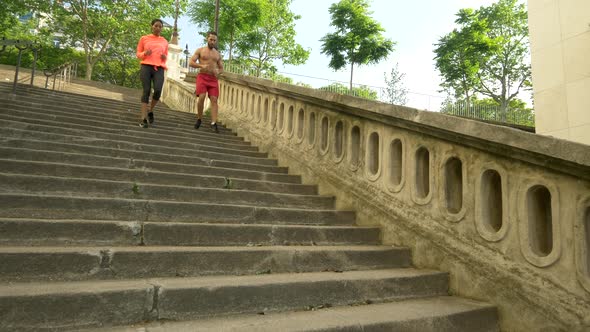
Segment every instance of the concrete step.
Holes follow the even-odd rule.
[[[159,246],[241,246],[252,247],[276,245],[316,245],[320,246],[361,245],[376,245],[380,243],[380,232],[378,228],[350,226],[278,225],[268,224],[253,225],[245,224],[222,224],[124,221],[96,220],[73,220],[0,218],[0,245],[7,246],[129,246],[136,245]]]
[[[63,283],[17,283],[0,286],[0,330],[16,330],[61,329],[134,324],[148,320],[184,320],[223,315],[297,310],[324,305],[339,306],[366,303],[374,303],[412,298],[447,295],[448,276],[444,273],[406,268],[398,269],[342,272],[344,273],[324,272],[243,276],[219,276],[184,278],[170,278],[139,280],[67,282]]]
[[[223,204],[248,205],[270,207],[321,209],[334,209],[334,197],[330,196],[286,194],[282,193],[260,192],[245,190],[237,190],[230,187],[231,183],[218,188],[203,188],[175,185],[161,185],[147,184],[130,181],[117,181],[64,177],[10,174],[0,172],[0,192],[19,194],[86,197],[114,198],[131,199],[147,199],[161,201],[190,202],[197,203],[214,203],[223,202]]]
[[[238,247],[135,246],[125,247],[0,247],[0,281],[7,282],[40,281],[47,280],[58,281],[174,277],[188,277],[214,275],[251,275],[258,274],[339,271],[397,268],[410,267],[410,253],[408,249],[373,246],[284,246]]]
[[[139,123],[140,113],[131,109],[118,107],[108,108],[100,104],[88,106],[78,104],[74,102],[70,103],[65,103],[62,101],[56,101],[50,105],[46,105],[47,101],[35,102],[28,99],[16,101],[17,100],[4,100],[0,99],[3,104],[3,110],[16,116],[20,116],[48,120],[59,120],[67,123],[85,125],[101,128],[110,128],[112,129],[123,128],[132,123],[136,125]],[[169,112],[158,112],[154,109],[155,122],[152,124],[154,128],[158,128],[163,132],[167,131],[172,134],[179,130],[196,135],[210,132],[208,118],[203,118],[203,127],[198,130],[194,130],[194,124],[196,120],[196,116],[183,117],[182,119],[176,116],[172,116]],[[215,135],[234,140],[240,140],[232,130],[225,127],[219,122],[219,133],[215,133]]]
[[[214,166],[263,172],[287,174],[289,168],[272,165],[277,161],[266,159],[204,152],[194,153],[193,156],[178,155],[137,150],[129,150],[105,147],[101,147],[99,142],[80,144],[49,142],[34,140],[10,139],[2,139],[2,146],[7,147],[21,149],[35,149],[39,150],[72,153],[80,153],[97,156],[131,158],[159,162],[164,162],[173,161],[177,163],[192,165]],[[144,149],[142,145],[136,145],[137,148]]]
[[[50,89],[46,89],[38,87],[32,87],[26,84],[17,84],[16,98],[21,99],[24,97],[36,96],[44,99],[59,98],[64,100],[68,100],[72,99],[77,100],[82,100],[93,104],[102,103],[109,104],[113,103],[120,104],[135,105],[139,103],[139,96],[141,96],[141,90],[131,91],[131,92],[135,93],[135,98],[131,101],[127,101],[122,98],[107,98],[109,97],[91,95],[79,92],[63,91],[55,91]],[[10,83],[0,82],[0,92],[10,95],[12,91],[12,84]],[[127,93],[129,90],[122,92],[119,87],[113,85],[112,87],[120,91],[112,96],[118,95],[122,97],[122,94]],[[164,104],[158,104],[165,109],[169,108]]]
[[[93,109],[100,108],[107,111],[114,109],[129,110],[139,114],[140,106],[139,97],[136,101],[130,102],[121,100],[117,100],[99,97],[61,91],[59,92],[49,91],[42,89],[31,89],[24,87],[18,87],[16,96],[11,94],[12,87],[0,86],[0,100],[8,102],[20,101],[22,102],[40,104],[55,104],[60,102],[68,104],[82,105],[84,109]],[[191,117],[192,113],[186,112],[178,112],[171,109],[161,102],[156,107],[155,112],[161,112],[171,119],[183,120]]]
[[[16,121],[7,120],[0,124],[0,133],[1,137],[52,141],[66,143],[100,142],[102,144],[107,144],[112,141],[117,143],[118,145],[125,144],[133,146],[140,144],[141,146],[146,145],[153,149],[159,148],[160,149],[184,151],[203,151],[241,155],[260,158],[267,158],[267,154],[263,152],[259,152],[257,147],[252,146],[245,142],[238,142],[222,143],[213,141],[209,138],[191,137],[189,141],[183,137],[170,136],[166,137],[159,136],[154,138],[150,138],[148,141],[142,136],[145,132],[136,133],[126,130],[121,130],[114,132],[70,130],[72,129],[56,126],[40,125],[28,124]]]
[[[161,148],[147,144],[144,145],[123,143],[119,145],[113,141],[108,142],[100,141],[71,143],[49,142],[37,140],[3,138],[2,142],[2,146],[23,149],[31,149],[48,151],[82,153],[110,157],[126,157],[137,159],[166,162],[172,160],[179,163],[186,164],[202,165],[215,162],[222,167],[228,167],[223,165],[231,165],[237,168],[246,169],[263,172],[286,174],[289,170],[285,167],[276,166],[276,160],[261,158],[257,158],[226,153],[218,153],[203,151],[180,151],[173,149]],[[183,154],[176,154],[173,152],[179,152]]]
[[[308,185],[233,178],[219,176],[199,175],[154,171],[143,169],[130,169],[126,168],[90,166],[20,160],[0,159],[0,173],[11,174],[26,174],[40,176],[50,176],[95,179],[115,181],[127,181],[135,183],[161,185],[181,186],[205,188],[220,188],[238,190],[243,190],[303,195],[318,195],[317,186]]]
[[[109,167],[124,168],[143,171],[153,171],[188,174],[199,174],[213,176],[220,176],[231,179],[246,179],[297,184],[301,182],[301,176],[278,173],[269,173],[263,172],[219,167],[212,163],[209,165],[192,165],[170,162],[161,162],[123,157],[116,157],[101,156],[79,153],[70,153],[32,149],[0,147],[0,156],[4,159],[19,161],[34,161],[41,162],[62,163],[76,165],[94,165],[100,167]]]
[[[78,197],[43,195],[35,195],[0,193],[0,218],[28,218],[61,219],[116,220],[128,221],[185,222],[196,222],[262,224],[270,223],[283,224],[316,225],[353,225],[356,214],[352,211],[316,210],[305,208],[282,208],[223,204],[175,202],[143,199],[125,199],[90,197]]]
[[[128,135],[134,137],[140,137],[147,141],[180,141],[192,143],[207,142],[217,142],[223,144],[232,144],[238,146],[251,145],[240,137],[216,134],[207,129],[203,130],[196,130],[192,127],[185,130],[177,130],[176,128],[156,127],[152,127],[145,129],[138,127],[139,120],[131,123],[124,123],[114,128],[106,124],[100,127],[92,124],[79,124],[63,122],[51,120],[38,120],[29,116],[15,115],[7,111],[0,113],[0,117],[4,123],[10,121],[18,123],[11,128],[25,129],[51,132],[52,129],[44,130],[40,130],[37,128],[52,127],[60,128],[59,132],[53,129],[53,131],[59,133],[72,134],[78,136],[86,132],[91,133],[104,133],[118,135]]]
[[[168,140],[161,137],[156,137],[147,139],[125,131],[114,133],[95,132],[89,131],[72,130],[51,126],[25,124],[18,122],[7,120],[0,123],[0,134],[3,140],[12,140],[16,139],[52,142],[70,144],[98,144],[118,148],[123,147],[134,150],[142,150],[147,149],[158,153],[173,151],[177,154],[190,156],[198,154],[199,151],[229,155],[239,155],[258,158],[266,158],[266,154],[256,151],[257,148],[243,144],[209,143],[206,141],[198,141],[190,142],[185,139],[175,138],[175,140]]]
[[[225,332],[251,331],[264,332],[300,332],[304,331],[331,332],[395,331],[414,332],[455,332],[459,331],[482,332],[498,332],[498,313],[495,307],[488,304],[472,300],[446,296],[402,300],[401,301],[357,306],[332,307],[328,305],[323,305],[296,312],[240,315],[231,317],[220,317],[180,322],[167,321],[139,324],[126,327],[113,327],[83,330],[87,332],[164,332],[168,331],[183,332],[216,332],[221,330]]]

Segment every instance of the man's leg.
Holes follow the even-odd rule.
[[[210,107],[211,111],[211,119],[212,123],[216,123],[217,122],[218,114],[218,98],[215,96],[210,96],[210,98],[209,98],[211,103]]]
[[[201,125],[204,107],[205,95],[205,93],[201,93],[203,94],[199,94],[197,104],[197,121],[195,125],[195,129],[199,129],[200,125]]]
[[[211,103],[210,107],[211,111],[211,127],[217,134],[219,131],[218,126],[216,122],[217,122],[218,112],[218,101],[217,103],[218,98],[215,96],[210,96],[209,98]]]

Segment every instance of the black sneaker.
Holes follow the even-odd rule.
[[[217,123],[213,123],[212,125],[211,123],[211,127],[212,131],[216,132],[214,133],[219,133],[219,129],[218,128]]]
[[[201,125],[202,121],[201,119],[197,119],[197,120],[194,126],[195,129],[199,129],[199,128]]]
[[[149,124],[152,124],[154,121],[154,116],[153,112],[149,112],[148,114]]]
[[[148,128],[148,123],[146,119],[142,119],[144,120],[139,124],[139,127],[144,128]]]

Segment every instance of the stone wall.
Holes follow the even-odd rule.
[[[305,182],[318,184],[322,194],[337,196],[338,208],[356,210],[358,225],[378,225],[383,229],[383,244],[411,247],[416,267],[449,271],[451,276],[451,293],[498,304],[502,328],[507,331],[528,331],[581,330],[590,326],[590,168],[590,147],[583,145],[474,121],[243,76],[226,73],[221,81],[220,120],[268,153],[295,174],[301,174]],[[173,89],[192,88],[190,84],[180,83]]]

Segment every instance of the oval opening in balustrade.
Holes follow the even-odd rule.
[[[590,278],[590,207],[588,207],[585,212],[584,216],[584,220],[583,222],[585,231],[584,234],[584,241],[586,257],[586,276]]]
[[[354,126],[351,130],[351,159],[350,161],[352,166],[358,166],[359,162],[360,154],[360,148],[361,138],[360,129],[358,126]]]
[[[416,151],[415,160],[415,183],[416,193],[417,197],[421,198],[425,198],[429,195],[430,189],[430,159],[429,152],[426,148],[422,147]]]
[[[329,124],[328,119],[327,117],[323,117],[321,123],[320,144],[321,150],[325,151],[328,147],[328,136]]]
[[[305,114],[303,109],[300,109],[298,113],[297,131],[297,135],[298,139],[303,139],[304,127]]]
[[[294,107],[291,105],[288,110],[287,125],[287,134],[290,135],[293,133],[294,115]]]
[[[231,89],[230,100],[230,104],[232,108],[235,108],[234,99],[234,95],[235,91],[233,87]]]
[[[264,110],[263,123],[266,123],[268,121],[269,109],[269,101],[267,96],[264,100]]]
[[[380,155],[379,136],[377,132],[374,132],[370,134],[368,142],[367,160],[368,164],[367,166],[369,171],[371,175],[375,175],[378,173],[380,165]]]
[[[551,194],[547,188],[541,185],[531,187],[527,192],[526,197],[526,211],[528,218],[528,231],[529,245],[533,253],[541,257],[547,256],[552,252],[553,248],[552,209],[551,202]]]
[[[503,222],[503,204],[502,181],[501,175],[497,171],[489,169],[485,171],[482,175],[480,191],[479,193],[481,201],[481,209],[480,214],[481,222],[488,231],[497,233],[502,228]]]
[[[284,103],[281,103],[280,106],[279,114],[279,118],[278,121],[279,121],[278,125],[279,131],[282,131],[284,127]]]
[[[310,113],[309,123],[308,130],[308,141],[309,145],[313,145],[315,141],[315,130],[316,120],[315,113]]]
[[[444,189],[446,207],[448,212],[452,214],[456,214],[460,212],[462,208],[463,190],[463,172],[461,160],[453,156],[452,158],[448,159],[444,167],[444,172],[445,180],[444,178],[445,191]]]
[[[401,184],[403,171],[403,156],[402,143],[400,139],[396,139],[391,142],[390,147],[389,173],[390,184],[394,186],[398,186]]]
[[[277,100],[273,100],[271,106],[272,104],[271,109],[270,126],[274,129],[276,125],[277,114],[276,101]]]
[[[344,149],[343,150],[344,140],[344,130],[343,123],[342,121],[338,121],[335,126],[334,129],[334,155],[336,159],[340,159],[342,157]]]

